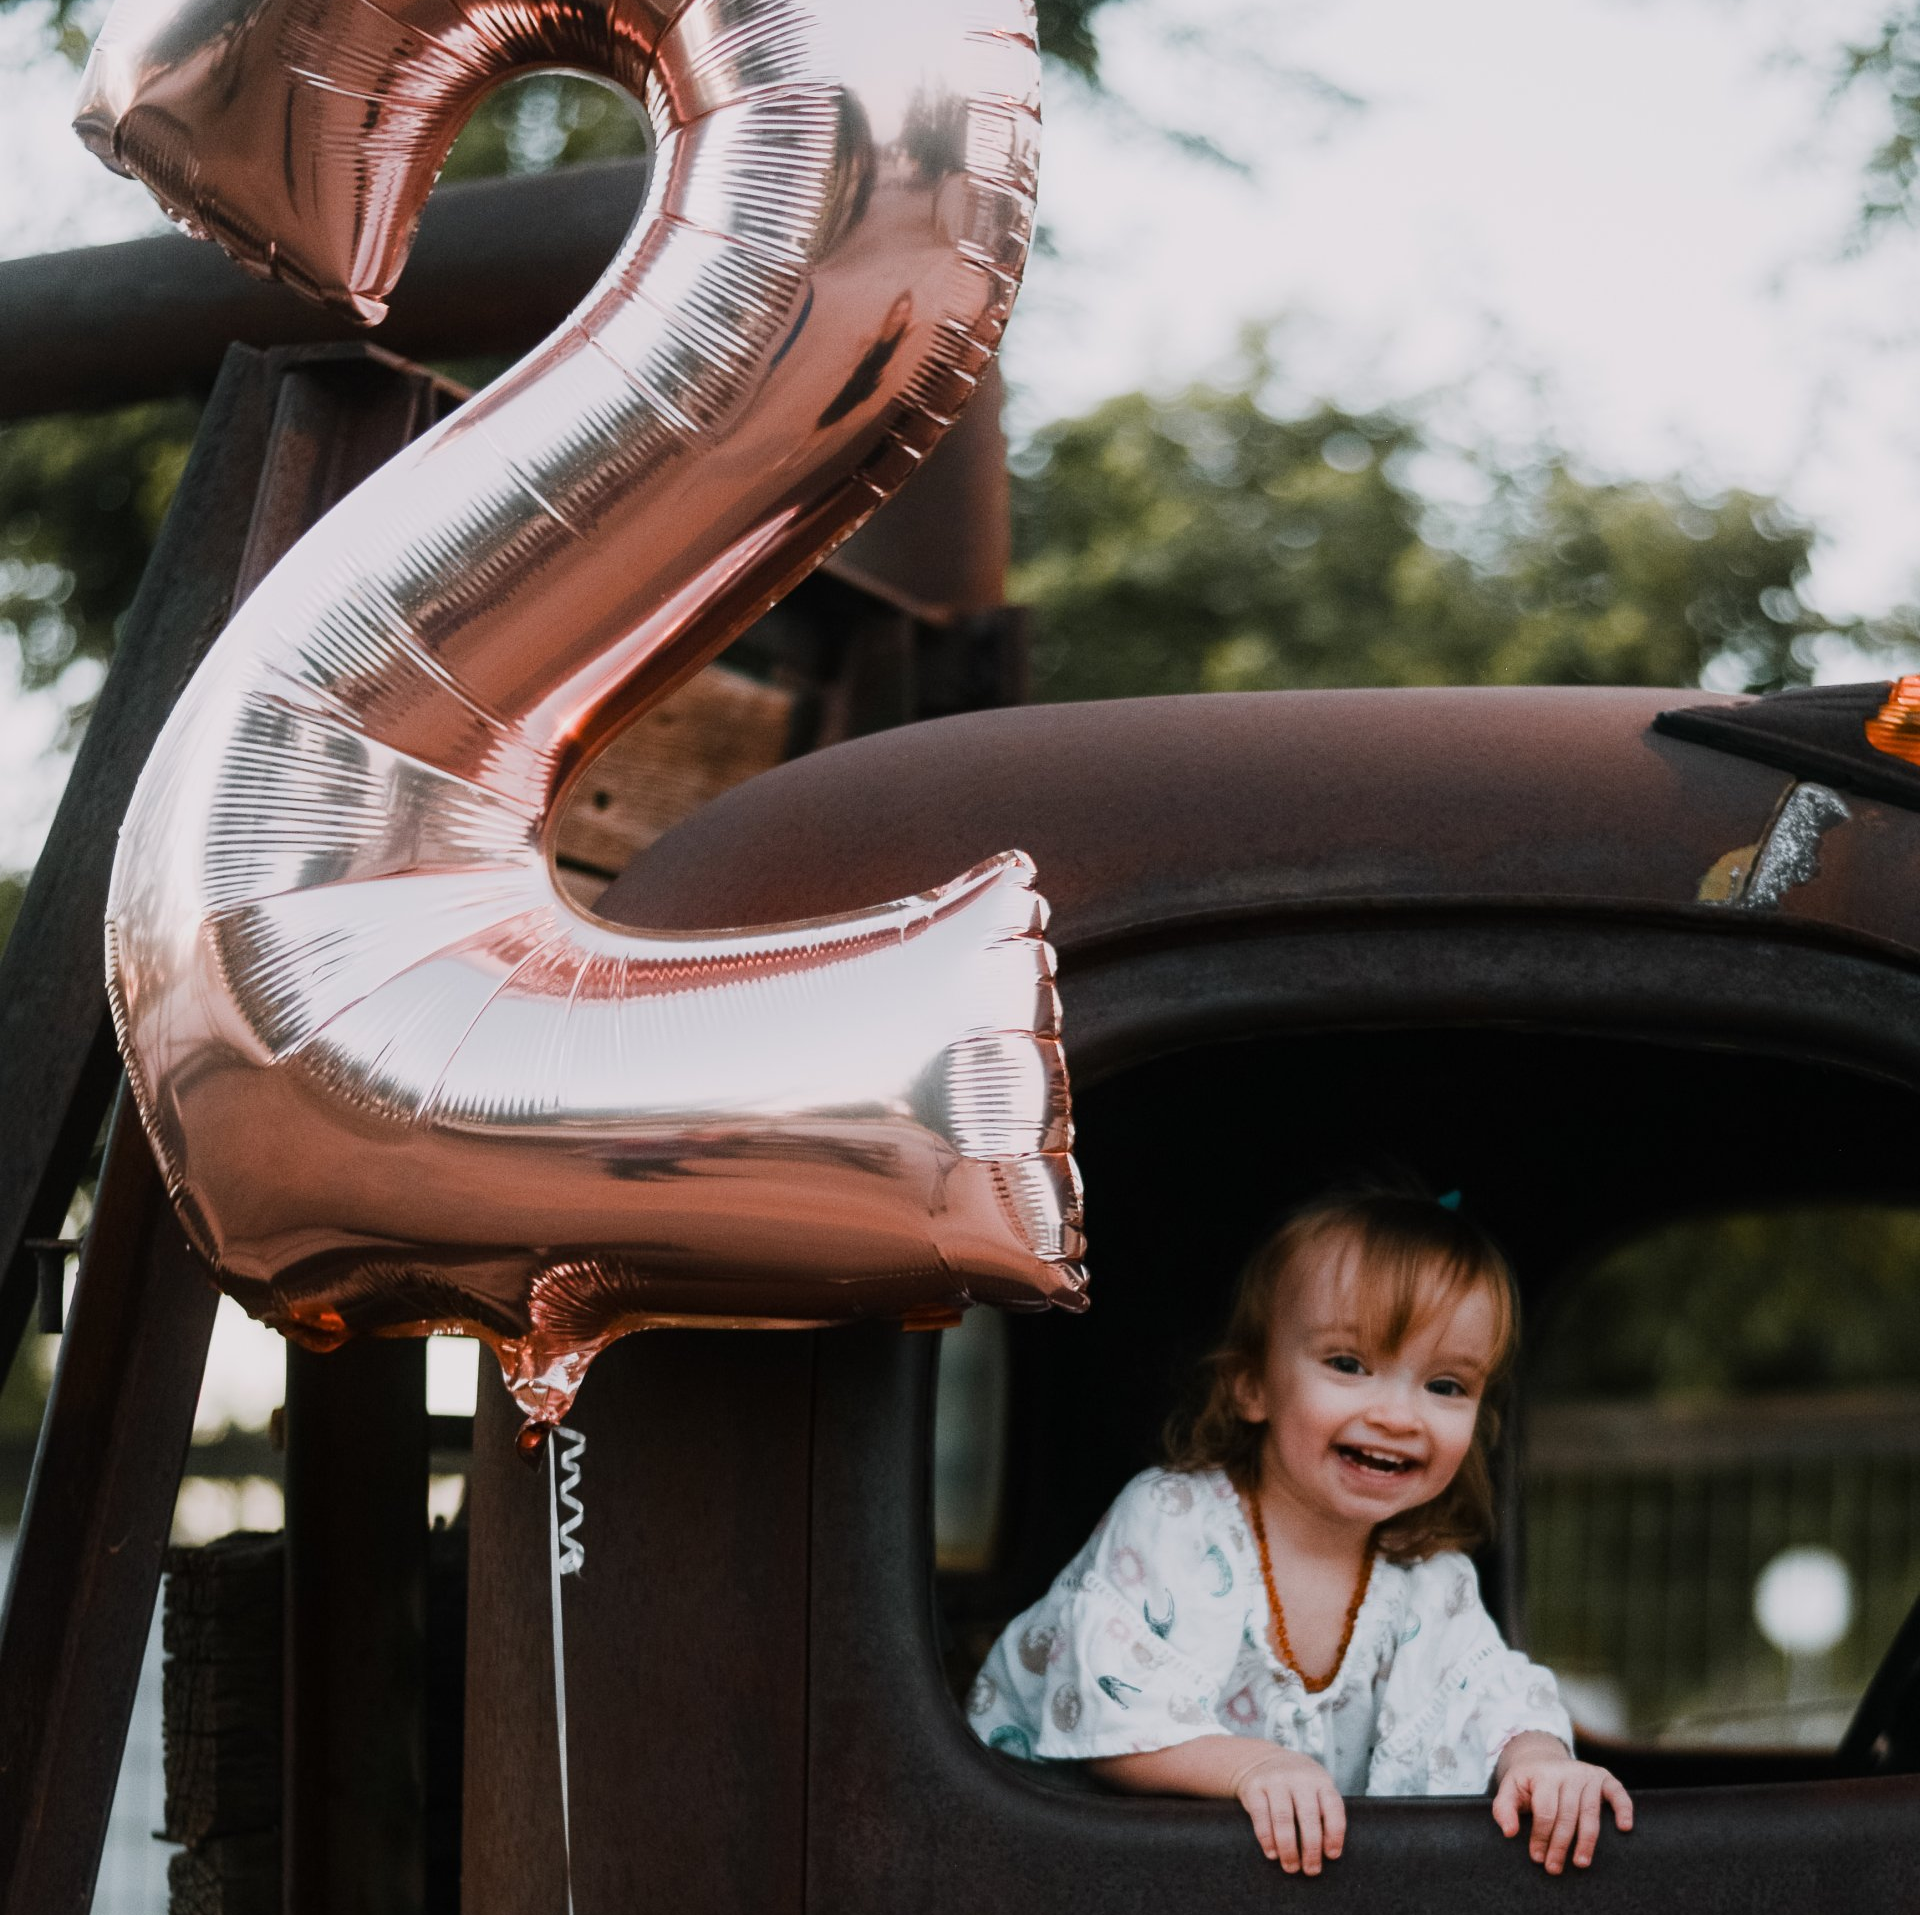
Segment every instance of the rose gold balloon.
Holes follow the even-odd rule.
[[[227,1287],[258,1316],[321,1344],[364,1330],[462,1326],[492,1342],[530,1419],[557,1420],[594,1351],[625,1330],[668,1322],[789,1323],[935,1310],[966,1300],[1081,1305],[1079,1210],[1052,964],[1028,861],[1010,852],[934,892],[842,919],[712,935],[639,935],[579,912],[556,891],[547,828],[595,745],[711,656],[908,477],[972,392],[1010,310],[1029,239],[1037,134],[1035,45],[1020,0],[615,0],[119,0],[88,70],[79,125],[89,144],[247,262],[368,317],[381,312],[436,166],[476,98],[510,71],[564,63],[604,74],[642,97],[656,142],[649,198],[621,255],[559,334],[331,512],[260,586],[219,641],[162,735],[123,830],[107,925],[112,1000],[132,1083],[176,1202]]]

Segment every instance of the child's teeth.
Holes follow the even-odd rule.
[[[1349,1454],[1371,1467],[1389,1470],[1398,1470],[1408,1466],[1408,1459],[1370,1451],[1358,1446],[1347,1446]]]

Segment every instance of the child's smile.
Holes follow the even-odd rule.
[[[1387,1477],[1399,1475],[1418,1467],[1418,1458],[1355,1444],[1336,1444],[1336,1451],[1345,1462],[1367,1474]]]
[[[1262,1490],[1276,1521],[1365,1531],[1440,1494],[1453,1478],[1472,1442],[1479,1402],[1493,1358],[1497,1332],[1493,1302],[1480,1287],[1454,1298],[1437,1293],[1389,1350],[1354,1308],[1350,1243],[1334,1238],[1312,1253],[1310,1266],[1274,1311],[1264,1366],[1243,1385],[1243,1414],[1268,1426],[1262,1452]]]

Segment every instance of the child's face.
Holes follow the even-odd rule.
[[[1310,1248],[1297,1278],[1277,1300],[1263,1369],[1241,1384],[1240,1407],[1247,1419],[1269,1425],[1262,1453],[1263,1476],[1319,1517],[1371,1526],[1432,1499],[1448,1486],[1470,1448],[1479,1404],[1495,1354],[1496,1318],[1493,1300],[1479,1287],[1423,1313],[1392,1352],[1363,1343],[1352,1304],[1353,1243],[1337,1235]]]

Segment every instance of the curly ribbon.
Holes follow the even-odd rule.
[[[581,1461],[587,1438],[582,1433],[562,1427],[547,1444],[550,1528],[550,1597],[562,1833],[567,1915],[574,1915],[571,1870],[569,1748],[562,1591],[562,1579],[582,1573],[585,1551],[579,1533],[585,1514],[580,1495]],[[567,1446],[564,1463],[557,1454],[558,1445]],[[559,1512],[563,1503],[570,1513],[564,1523]]]

